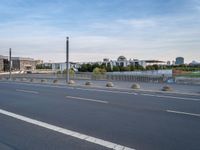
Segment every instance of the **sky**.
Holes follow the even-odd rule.
[[[146,60],[152,59],[168,61],[172,61],[178,56],[184,57],[186,62],[190,62],[194,60],[200,61],[200,0],[0,0],[0,55],[8,55],[8,49],[12,47],[12,52],[13,56],[30,57],[37,59],[41,59],[47,62],[65,62],[66,36],[70,37],[70,61],[78,62],[95,61],[101,61],[105,58],[116,60],[118,56],[123,55],[128,59],[135,59]]]

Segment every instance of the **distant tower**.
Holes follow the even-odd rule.
[[[184,64],[184,58],[182,57],[177,57],[176,60],[175,64],[178,65],[180,65]]]

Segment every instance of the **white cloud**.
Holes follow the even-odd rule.
[[[154,27],[157,25],[157,22],[152,19],[125,19],[127,20],[123,19],[117,20],[118,24],[119,23],[133,27],[139,28]]]
[[[42,17],[35,15],[26,16],[26,20],[22,20],[6,23],[0,23],[0,54],[7,54],[6,49],[13,47],[13,54],[17,56],[22,56],[40,58],[44,59],[46,61],[50,60],[59,61],[65,61],[65,36],[70,34],[70,60],[75,61],[90,61],[101,60],[105,57],[116,59],[120,55],[124,55],[128,58],[149,59],[154,59],[173,60],[175,56],[184,56],[190,61],[194,59],[199,60],[199,56],[198,56],[200,45],[200,40],[199,16],[186,16],[182,17],[172,16],[169,17],[141,19],[121,19],[111,20],[108,22],[95,22],[78,29],[78,31],[70,31],[63,28],[59,28],[48,24],[48,19],[43,21],[42,21]],[[34,21],[33,17],[38,19],[38,16],[41,20],[39,21]]]

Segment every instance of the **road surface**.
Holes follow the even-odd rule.
[[[196,96],[179,94],[166,94],[147,92],[137,92],[123,91],[108,89],[101,89],[78,87],[59,86],[53,85],[21,83],[2,81],[0,84],[0,149],[4,150],[46,150],[44,149],[53,150],[91,150],[123,149],[150,150],[178,150],[182,149],[193,150],[200,150],[200,97]]]

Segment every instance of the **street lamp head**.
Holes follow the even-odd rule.
[[[66,37],[67,40],[69,40],[69,37]]]

